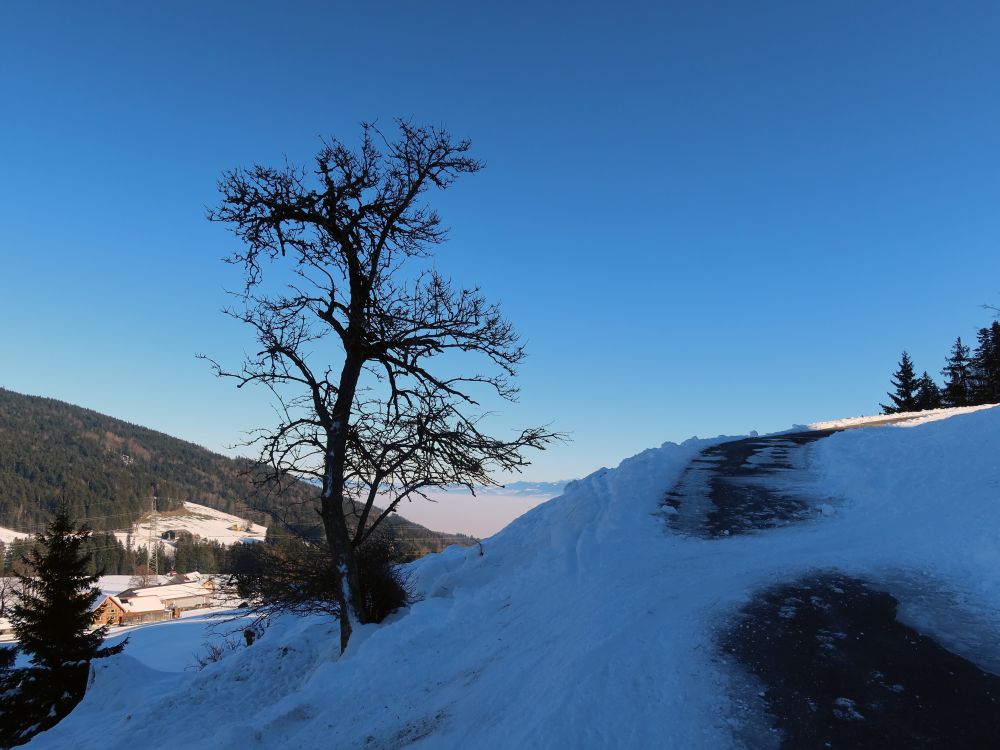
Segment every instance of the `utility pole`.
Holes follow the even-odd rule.
[[[157,557],[158,539],[156,534],[157,522],[157,497],[155,485],[151,501],[151,516],[148,547],[148,552],[149,566],[152,570],[154,574],[154,583],[158,583],[158,561]]]

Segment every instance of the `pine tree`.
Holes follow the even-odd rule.
[[[940,408],[941,404],[941,393],[939,387],[925,370],[917,382],[916,405],[917,409],[921,411]]]
[[[971,359],[971,403],[978,404],[997,403],[1000,399],[1000,322],[995,321],[991,326],[980,329],[977,334],[978,345]]]
[[[893,407],[884,404],[880,404],[884,414],[890,414],[915,411],[917,407],[916,395],[918,387],[918,383],[914,371],[912,362],[907,352],[903,351],[898,367],[892,378],[891,383],[894,387],[896,393],[890,392],[888,394],[893,403]]]
[[[36,537],[37,546],[28,553],[27,560],[33,575],[18,575],[21,588],[19,600],[13,609],[12,623],[22,651],[30,655],[33,665],[51,669],[72,663],[88,662],[92,659],[108,655],[108,649],[103,649],[102,644],[107,632],[107,627],[91,630],[91,608],[101,596],[95,585],[100,575],[87,573],[89,560],[81,551],[90,536],[90,531],[75,526],[64,510],[59,510],[45,532]]]
[[[84,694],[90,660],[121,652],[125,642],[113,647],[103,647],[107,626],[92,630],[91,609],[101,595],[94,586],[99,576],[88,574],[89,558],[84,551],[91,532],[75,526],[64,508],[58,511],[45,532],[36,536],[35,543],[23,558],[29,573],[18,575],[19,591],[10,616],[20,650],[30,657],[31,667],[12,671],[3,680],[4,701],[0,711],[0,733],[12,744],[19,744],[56,723],[71,710]]]
[[[969,357],[969,348],[963,344],[959,336],[953,346],[950,354],[942,371],[945,381],[942,393],[942,401],[945,406],[956,407],[969,405],[972,401],[971,386],[971,361]]]

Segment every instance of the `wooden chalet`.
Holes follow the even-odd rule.
[[[120,626],[162,621],[179,617],[179,610],[167,608],[159,598],[151,596],[134,597],[126,601],[116,596],[108,596],[99,601],[92,611],[93,627],[99,627],[103,625]]]
[[[106,596],[98,602],[92,611],[92,623],[96,628],[105,625],[115,626],[124,624],[125,612],[124,606],[118,598],[114,596]]]

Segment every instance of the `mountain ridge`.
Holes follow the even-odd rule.
[[[154,494],[158,512],[180,509],[187,500],[271,526],[280,518],[295,531],[306,533],[317,526],[314,504],[318,490],[303,481],[284,489],[280,496],[270,496],[253,482],[253,463],[250,459],[226,457],[186,440],[83,407],[52,398],[22,394],[0,387],[0,527],[23,532],[37,532],[62,502],[74,516],[98,531],[123,531],[152,509]],[[395,515],[388,520],[407,557],[439,550],[450,544],[469,544],[471,538],[436,532]]]

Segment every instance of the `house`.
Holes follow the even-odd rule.
[[[0,617],[0,640],[10,640],[14,639],[14,635],[13,624],[6,618]]]
[[[117,596],[107,596],[96,604],[92,611],[92,622],[94,627],[105,625],[115,626],[130,625],[167,620],[179,617],[179,612],[165,606],[161,600],[154,596],[141,596],[123,600]]]
[[[125,625],[162,621],[179,617],[179,610],[168,607],[156,596],[139,596],[124,602],[126,611],[124,621]]]
[[[179,611],[211,606],[215,593],[215,585],[213,580],[196,573],[184,575],[184,581],[178,581],[179,576],[172,579],[171,583],[128,589],[117,596],[125,604],[136,599],[152,596],[160,600],[166,609],[175,609]]]
[[[106,596],[97,602],[92,610],[92,623],[96,628],[105,625],[123,625],[125,616],[125,608],[121,601],[115,596]]]

